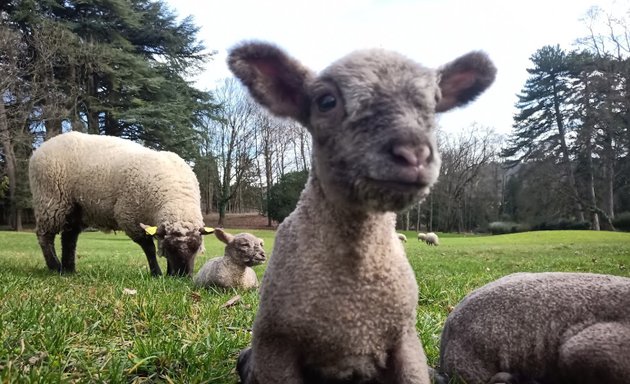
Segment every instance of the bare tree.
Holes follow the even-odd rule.
[[[228,204],[238,191],[246,172],[253,166],[255,155],[255,128],[254,119],[257,107],[247,95],[240,84],[233,78],[227,78],[215,92],[216,101],[221,106],[218,112],[219,119],[211,121],[215,147],[213,151],[215,155],[220,179],[220,186],[218,191],[217,202],[219,214],[218,226],[223,226]]]
[[[440,230],[456,230],[461,232],[468,227],[466,218],[467,206],[471,200],[474,190],[479,188],[478,184],[483,171],[498,155],[499,136],[491,129],[473,124],[470,128],[457,135],[447,135],[443,133],[439,135],[439,145],[442,156],[441,176],[432,194],[436,199],[433,203],[440,206],[432,209],[439,209],[440,225]]]

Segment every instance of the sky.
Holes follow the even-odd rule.
[[[180,17],[191,15],[200,29],[198,36],[209,50],[218,52],[200,74],[195,77],[196,86],[211,91],[222,79],[231,75],[226,64],[227,50],[242,40],[262,40],[272,42],[315,71],[321,71],[330,63],[356,49],[377,47],[397,51],[425,66],[437,67],[473,50],[483,50],[488,54],[498,68],[496,82],[471,105],[439,115],[439,124],[446,132],[456,132],[470,127],[473,123],[492,128],[501,134],[510,135],[518,95],[528,77],[527,68],[531,68],[530,56],[544,45],[558,45],[569,50],[575,47],[575,39],[589,34],[583,19],[590,7],[596,5],[608,11],[623,12],[630,9],[630,0],[320,0],[316,1],[296,0],[228,0],[215,2],[199,0],[168,0],[167,2]]]

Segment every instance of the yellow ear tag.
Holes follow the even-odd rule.
[[[214,228],[208,227],[204,227],[204,232],[208,234],[210,234],[214,232]]]
[[[152,226],[150,227],[146,227],[145,230],[146,234],[153,236],[155,235],[157,231],[157,227],[156,226]]]

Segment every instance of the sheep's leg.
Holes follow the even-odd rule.
[[[389,382],[404,384],[430,384],[428,368],[424,351],[421,343],[414,330],[409,330],[403,337],[398,345],[392,352],[390,356],[391,368],[387,374],[390,378]]]
[[[153,276],[158,276],[162,275],[161,269],[157,260],[156,253],[155,245],[152,238],[148,236],[144,236],[142,237],[133,239],[136,243],[140,245],[146,255],[150,270]]]
[[[43,253],[48,269],[52,271],[58,272],[62,272],[62,267],[60,262],[56,255],[54,243],[56,233],[52,232],[42,232],[44,233],[38,231],[37,234],[38,241]]]
[[[286,340],[282,339],[266,342],[258,341],[255,350],[250,348],[243,350],[238,357],[237,370],[242,384],[261,384],[272,383],[295,384],[303,384],[304,382],[299,366],[297,355],[292,347],[287,345]]]
[[[630,376],[630,324],[612,323],[599,323],[586,328],[565,341],[560,348],[560,355],[559,366],[566,381],[578,384],[594,384],[598,383],[617,384],[627,383]]]
[[[62,255],[62,272],[75,272],[75,267],[76,249],[78,237],[82,230],[81,219],[81,208],[76,205],[66,218],[64,228],[61,235]]]
[[[62,253],[62,272],[75,272],[75,264],[76,248],[78,237],[81,232],[80,226],[74,226],[69,229],[63,231],[61,235]]]

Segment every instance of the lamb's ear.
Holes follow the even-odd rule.
[[[215,236],[221,241],[226,244],[228,244],[233,241],[234,237],[234,236],[226,232],[219,228],[216,228],[214,231]]]
[[[473,100],[489,87],[494,81],[496,74],[496,68],[487,55],[482,52],[471,52],[443,66],[439,71],[439,85],[441,92],[441,98],[438,102],[436,108],[436,112],[445,112],[455,107],[462,106]]]
[[[309,113],[309,100],[306,90],[307,82],[314,76],[312,72],[279,48],[271,44],[258,42],[248,42],[235,47],[229,52],[228,61],[228,66],[235,76],[240,79],[249,90],[254,99],[266,107],[273,113],[279,116],[293,118],[304,123]]]

